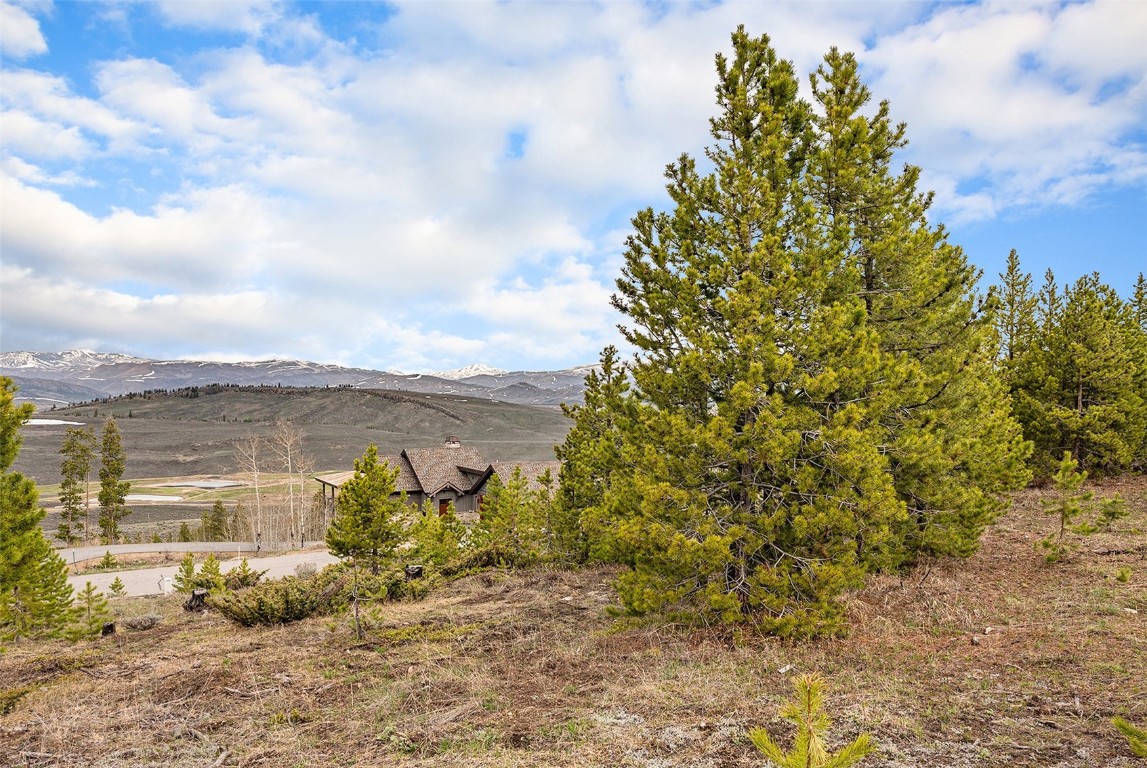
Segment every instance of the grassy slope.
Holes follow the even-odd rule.
[[[193,398],[171,396],[125,397],[102,403],[41,413],[39,417],[86,422],[98,428],[109,414],[115,415],[124,437],[128,479],[223,474],[238,471],[232,449],[233,442],[249,434],[271,434],[276,420],[291,421],[304,435],[304,447],[317,471],[346,469],[374,441],[383,453],[396,453],[403,448],[439,445],[447,435],[459,435],[465,443],[479,447],[489,459],[553,459],[553,446],[562,441],[570,425],[559,410],[447,396],[346,389],[261,387],[240,389],[230,388]],[[45,484],[59,483],[60,450],[66,426],[26,427],[23,448],[14,468]]]
[[[1119,483],[1133,513],[1115,532],[1091,537],[1069,561],[1047,566],[1033,545],[1054,523],[1040,512],[1041,490],[1022,493],[1014,510],[985,534],[982,550],[967,561],[941,561],[900,578],[880,577],[849,600],[853,631],[847,639],[798,644],[676,627],[621,627],[606,616],[611,571],[487,573],[449,585],[422,602],[385,605],[367,643],[356,643],[346,619],[318,619],[278,628],[237,630],[216,615],[184,615],[173,598],[133,599],[115,604],[125,615],[161,610],[166,620],[156,629],[79,645],[18,646],[0,658],[0,692],[27,691],[0,720],[0,760],[33,765],[494,766],[763,766],[743,733],[762,724],[786,744],[791,733],[775,716],[794,672],[818,669],[828,678],[834,744],[870,730],[881,751],[862,766],[1130,767],[1137,764],[1108,722],[1112,714],[1147,723],[1147,478]],[[1123,565],[1133,570],[1128,584],[1113,579]]]

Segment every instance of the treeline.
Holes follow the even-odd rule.
[[[103,543],[115,545],[122,537],[121,522],[132,513],[126,505],[126,497],[130,489],[130,482],[123,480],[126,464],[126,456],[121,433],[114,417],[109,416],[104,422],[101,435],[97,438],[95,430],[89,427],[71,427],[66,430],[64,440],[59,452],[63,455],[61,466],[61,482],[58,496],[61,507],[61,518],[56,537],[67,544],[89,543],[98,529],[98,539]],[[91,517],[91,483],[98,448],[98,515],[94,526]]]
[[[194,399],[204,395],[215,395],[225,391],[233,390],[238,391],[265,391],[273,389],[277,390],[282,389],[282,385],[247,385],[212,383],[207,385],[196,385],[179,388],[154,388],[112,396],[73,403],[68,407],[79,407],[99,405],[104,405],[125,400],[150,400],[160,397],[178,397],[190,399]]]
[[[1031,275],[1022,271],[1018,254],[1013,250],[993,292],[998,300],[996,325],[1000,343],[999,372],[1009,390],[1015,415],[1032,447],[1030,464],[1037,478],[1051,477],[1065,453],[1092,476],[1147,469],[1147,282],[1141,273],[1127,301],[1095,272],[1081,277],[1072,284],[1058,284],[1052,271],[1047,269],[1042,286],[1035,290]]]
[[[106,600],[89,582],[77,598],[67,580],[67,565],[51,545],[40,526],[46,511],[38,504],[38,493],[34,482],[20,473],[10,471],[21,446],[20,427],[35,411],[30,403],[16,407],[14,400],[15,387],[11,379],[0,376],[0,642],[26,637],[45,638],[65,636],[75,639],[98,637],[108,614]]]

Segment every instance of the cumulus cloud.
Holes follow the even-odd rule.
[[[206,30],[240,32],[250,35],[257,35],[271,22],[278,18],[281,11],[281,3],[271,0],[228,0],[224,2],[217,0],[156,0],[155,4],[160,15],[170,25]]]
[[[1091,5],[990,4],[942,7],[928,20],[881,39],[862,59],[875,72],[874,89],[893,96],[894,115],[908,122],[914,147],[910,153],[926,171],[925,180],[938,191],[938,203],[961,219],[990,218],[1009,208],[1077,203],[1105,185],[1147,179],[1147,154],[1126,140],[1143,137],[1141,127],[1147,100],[1147,72],[1142,45],[1133,46],[1131,30],[1147,28],[1147,8],[1137,3],[1100,1]],[[1083,62],[1084,51],[1106,51]]]
[[[48,52],[47,43],[42,34],[37,20],[28,10],[15,3],[0,2],[0,28],[3,32],[0,36],[0,55],[19,60]]]

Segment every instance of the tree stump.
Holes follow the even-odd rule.
[[[184,610],[191,612],[206,609],[205,599],[209,593],[208,589],[201,588],[197,588],[192,591],[188,600],[184,602],[183,606]]]

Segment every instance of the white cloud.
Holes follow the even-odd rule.
[[[48,52],[48,47],[37,21],[27,10],[15,4],[7,2],[0,2],[0,52],[4,56],[19,60]]]
[[[149,216],[121,209],[101,218],[92,216],[63,199],[59,193],[40,189],[8,176],[0,177],[0,206],[6,211],[0,237],[7,263],[32,268],[45,274],[60,274],[102,285],[128,281],[159,290],[196,290],[210,288],[227,291],[228,287],[257,280],[260,273],[271,266],[260,263],[260,249],[267,241],[271,227],[258,201],[241,188],[233,187],[193,193],[186,198],[185,205],[159,204]]]
[[[26,183],[53,186],[67,186],[88,187],[95,186],[94,182],[70,171],[60,174],[51,174],[46,172],[41,168],[25,161],[18,157],[0,157],[0,174],[14,178]]]
[[[102,94],[102,102],[128,119],[141,122],[149,127],[149,135],[142,140],[146,143],[183,144],[194,154],[207,155],[224,149],[227,140],[256,139],[255,125],[243,118],[230,118],[217,114],[209,96],[185,82],[170,66],[154,60],[129,59],[105,63],[98,71],[96,80]]]
[[[63,78],[27,70],[4,71],[4,88],[0,95],[0,101],[8,109],[28,114],[43,122],[61,126],[58,130],[84,134],[87,145],[100,140],[112,151],[131,145],[143,129],[136,122],[124,117],[108,106],[98,101],[74,95]],[[50,134],[45,133],[43,139],[52,141]]]
[[[876,70],[873,91],[892,97],[894,116],[908,120],[913,155],[935,181],[940,206],[962,218],[990,217],[1008,208],[1076,203],[1106,184],[1147,178],[1147,163],[1141,151],[1127,151],[1125,137],[1141,130],[1147,98],[1147,66],[1138,66],[1144,46],[1133,52],[1129,33],[1113,31],[1120,25],[1142,30],[1143,7],[1138,4],[1101,2],[1093,6],[1033,4],[1027,5],[999,4],[944,6],[927,21],[884,38],[861,60]],[[1079,60],[1084,51],[1103,50],[1110,41],[1117,54],[1098,54],[1085,64]],[[962,193],[960,185],[971,180],[990,189]],[[1114,82],[1120,85],[1110,96],[1102,95]]]
[[[281,3],[271,0],[155,0],[155,4],[161,16],[171,25],[189,27],[202,30],[235,31],[253,35],[260,33],[266,25],[278,18],[281,11]]]
[[[19,153],[30,158],[79,158],[89,153],[90,147],[78,128],[40,120],[35,116],[17,110],[6,110],[0,113],[0,133],[3,137],[3,148],[5,153]]]

